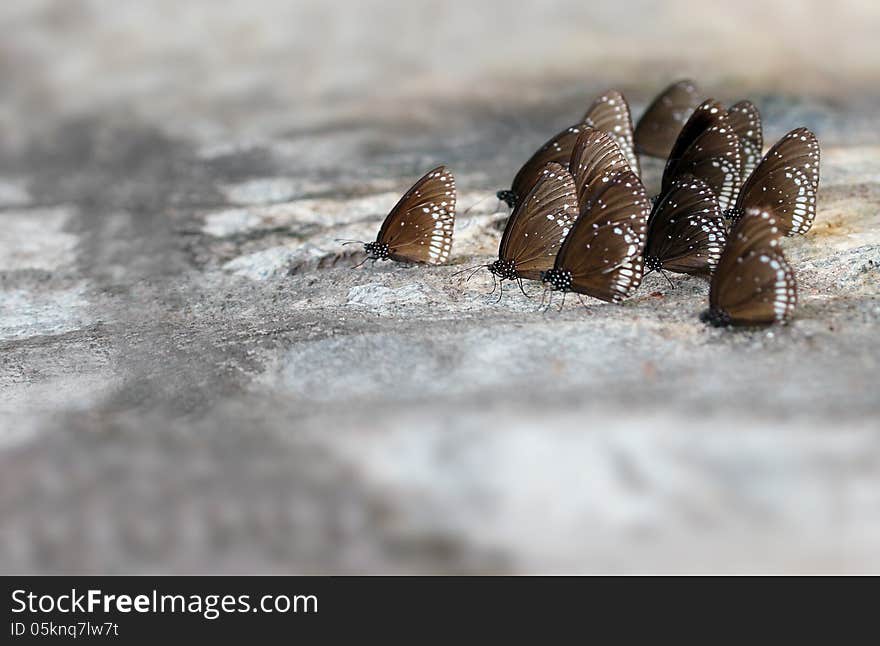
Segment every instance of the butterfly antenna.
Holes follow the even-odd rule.
[[[474,208],[491,197],[492,196],[488,196],[486,197],[481,199],[472,205],[462,213],[462,216],[466,215]]]
[[[357,240],[352,240],[336,239],[335,242],[340,243],[344,246],[350,244],[367,244],[363,241]]]
[[[487,265],[480,264],[480,265],[471,266],[455,272],[450,277],[454,277],[461,274],[471,270],[480,269],[487,266]]]
[[[478,267],[468,276],[468,277],[465,281],[465,282],[469,282],[469,280],[481,270],[481,269],[490,267],[488,266],[490,265],[482,265]]]
[[[676,289],[675,285],[668,276],[667,273],[660,269],[660,272],[670,285],[672,289]]]
[[[370,258],[368,255],[364,260],[357,264],[352,267],[352,269],[354,269],[359,267],[366,263]]]

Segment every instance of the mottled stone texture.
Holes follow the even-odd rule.
[[[0,165],[0,566],[3,572],[377,572],[880,571],[880,253],[879,10],[865,3],[550,2],[546,3],[351,2],[127,3],[16,1],[2,3]],[[784,244],[798,278],[802,302],[792,325],[767,330],[709,330],[696,319],[708,296],[704,281],[649,277],[635,298],[619,306],[569,298],[562,311],[539,312],[535,285],[530,300],[511,288],[498,303],[486,272],[463,284],[452,272],[491,258],[506,214],[493,197],[535,146],[579,116],[596,93],[613,85],[626,93],[638,114],[655,91],[686,74],[721,101],[752,98],[763,112],[768,141],[801,124],[816,130],[824,149],[819,214],[810,234]],[[439,162],[453,167],[461,195],[452,267],[420,268],[383,263],[351,269],[363,256],[335,238],[369,239],[402,189]],[[661,165],[647,163],[648,184],[656,185]]]

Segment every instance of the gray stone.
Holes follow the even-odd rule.
[[[818,8],[795,21],[778,7],[752,1],[720,13],[716,5],[554,2],[517,9],[495,0],[480,12],[428,2],[333,5],[312,2],[180,3],[163,0],[140,7],[72,2],[3,3],[0,65],[13,89],[0,114],[0,541],[3,573],[241,572],[880,572],[880,286],[880,187],[876,8]],[[752,97],[763,112],[768,143],[798,125],[813,127],[822,141],[822,181],[817,220],[808,235],[783,243],[799,280],[800,307],[791,325],[762,330],[715,330],[698,322],[709,287],[699,278],[649,276],[635,297],[621,305],[558,297],[544,310],[540,285],[497,287],[481,265],[493,259],[507,213],[493,196],[537,145],[581,115],[595,94],[613,85],[626,92],[637,115],[660,86],[685,73],[696,74],[707,92],[726,102]],[[431,267],[366,262],[360,246],[339,239],[371,241],[389,208],[420,173],[441,162],[453,168],[460,194],[451,266]],[[663,163],[645,160],[646,182],[656,188]]]

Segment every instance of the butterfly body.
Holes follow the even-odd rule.
[[[370,260],[386,260],[391,258],[389,244],[376,241],[376,242],[364,243],[364,250]]]
[[[514,261],[501,259],[499,258],[488,266],[489,271],[503,280],[515,280],[520,277],[517,271],[516,264]]]
[[[511,190],[500,190],[496,192],[496,197],[507,204],[509,208],[515,207],[518,199],[516,193]]]

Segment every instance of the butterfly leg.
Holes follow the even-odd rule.
[[[567,291],[563,291],[563,298],[558,310],[560,312],[563,310],[565,302],[565,299],[568,292]]]
[[[517,277],[517,281],[520,289],[524,296],[528,297],[526,298],[531,298],[525,291],[523,285],[522,279]]]
[[[547,300],[546,306],[543,309],[542,314],[546,315],[550,308],[552,304],[552,300],[555,292],[551,289],[545,289],[544,295],[546,296],[549,291],[549,297]],[[544,301],[542,297],[542,306],[544,305]]]
[[[664,272],[661,268],[660,272],[669,284],[670,285],[672,289],[676,289],[676,286],[671,280],[668,276],[666,272]]]
[[[502,278],[499,282],[499,296],[496,302],[496,303],[500,303],[503,293],[503,280]]]
[[[584,301],[583,297],[579,292],[578,295],[579,300],[585,309],[589,312],[590,310],[589,305]]]

